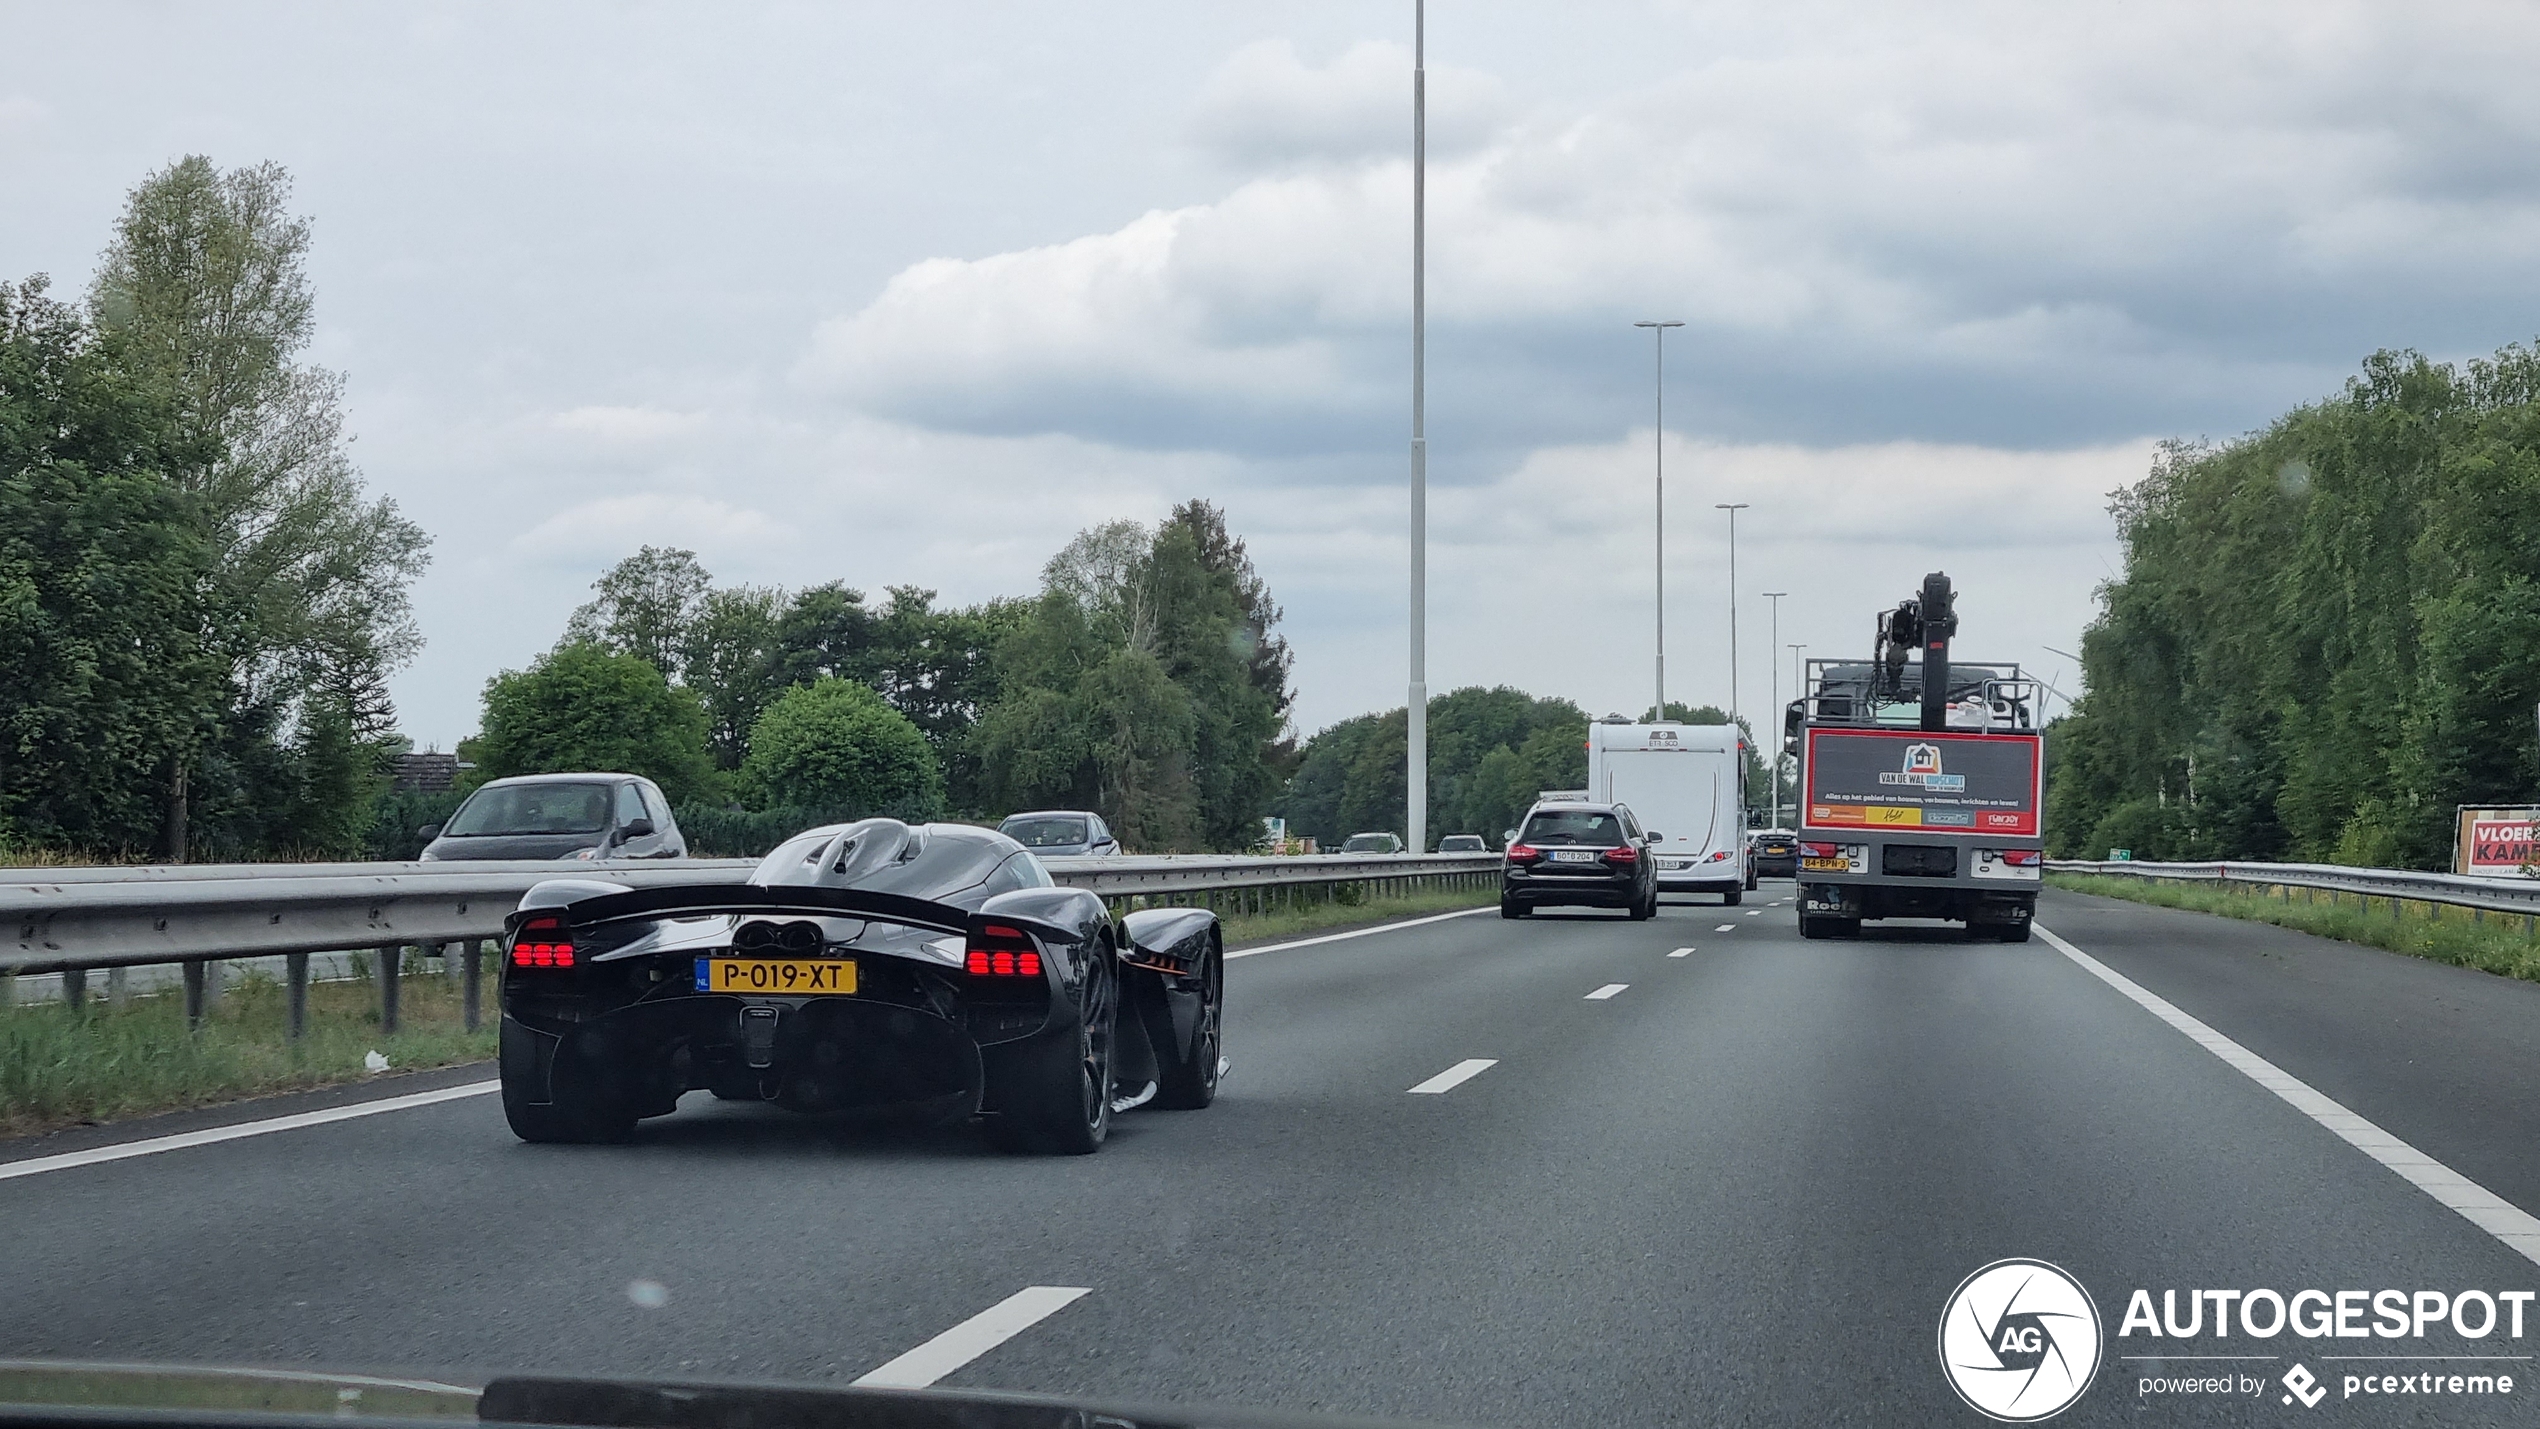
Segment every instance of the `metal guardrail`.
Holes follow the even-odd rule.
[[[2048,871],[2300,889],[2329,893],[2332,902],[2347,896],[2452,906],[2531,917],[2540,914],[2540,879],[2509,879],[2342,866],[2259,862],[2194,862],[2047,860]]]
[[[82,971],[167,963],[463,942],[496,937],[505,916],[534,883],[560,877],[600,877],[644,888],[739,881],[756,859],[195,866],[0,870],[0,974]],[[1268,857],[1196,855],[1050,859],[1045,862],[1055,882],[1110,898],[1161,897],[1474,876],[1496,870],[1497,854],[1402,855]]]

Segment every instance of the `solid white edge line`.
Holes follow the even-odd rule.
[[[1088,1287],[1029,1286],[852,1381],[856,1386],[924,1389],[1090,1292]]]
[[[481,1095],[499,1089],[499,1080],[489,1080],[332,1108],[0,1164],[0,1181],[274,1133],[311,1127]]]
[[[1437,1095],[1445,1093],[1498,1063],[1496,1059],[1473,1058],[1464,1060],[1407,1090],[1409,1094]]]
[[[1231,951],[1223,955],[1229,960],[1273,952],[1322,944],[1426,925],[1492,911],[1489,905],[1482,907],[1382,924],[1372,927]]]
[[[1629,984],[1615,983],[1606,985],[1584,996],[1583,1000],[1609,1000],[1628,988]]]
[[[2050,930],[2033,922],[2032,928],[2069,959],[2390,1170],[2536,1264],[2540,1264],[2540,1218],[2536,1218],[2355,1113],[2084,952]]]

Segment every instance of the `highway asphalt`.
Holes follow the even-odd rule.
[[[1934,926],[1873,931],[1860,942],[1802,942],[1782,882],[1739,909],[1669,905],[1649,924],[1597,912],[1508,923],[1488,913],[1244,956],[1229,968],[1229,1080],[1210,1111],[1132,1113],[1094,1158],[1002,1157],[969,1132],[839,1128],[697,1095],[626,1147],[536,1148],[514,1142],[487,1095],[10,1178],[13,1160],[114,1143],[115,1131],[0,1149],[0,1355],[302,1365],[463,1378],[502,1370],[849,1382],[1032,1286],[1083,1289],[943,1377],[942,1384],[1507,1425],[1982,1422],[1951,1393],[1934,1348],[1941,1307],[1964,1276],[2004,1256],[2054,1261],[2087,1285],[2109,1332],[2097,1382],[2060,1423],[2243,1423],[2305,1417],[2271,1386],[2296,1358],[2327,1380],[2375,1366],[2330,1355],[2540,1354],[2540,1306],[2525,1337],[2203,1342],[2270,1380],[2257,1396],[2143,1394],[2141,1381],[2193,1367],[2116,1328],[2132,1289],[2540,1289],[2539,1267],[2107,983],[2051,943],[1968,943]],[[2039,921],[2084,953],[2519,1208],[2540,1210],[2540,988],[2249,924],[2050,891]],[[2530,1423],[2537,1382],[2501,1398],[2328,1399],[2314,1412],[2369,1423]]]

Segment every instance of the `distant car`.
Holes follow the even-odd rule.
[[[660,788],[647,778],[621,773],[586,772],[517,776],[489,781],[469,796],[444,824],[425,826],[417,832],[427,842],[419,857],[426,861],[645,858],[685,858],[688,848]]]
[[[1389,832],[1352,834],[1345,842],[1339,852],[1346,854],[1389,854],[1402,852],[1404,848],[1401,838]]]
[[[1480,835],[1458,834],[1443,836],[1438,842],[1437,853],[1473,853],[1489,851],[1487,844]]]
[[[1116,838],[1100,816],[1088,811],[1047,810],[1012,814],[1001,823],[998,830],[1037,856],[1052,857],[1079,856],[1112,856],[1123,852]]]
[[[1568,905],[1624,908],[1635,922],[1655,916],[1658,895],[1653,848],[1660,835],[1643,829],[1626,804],[1589,802],[1538,803],[1529,813],[1503,855],[1500,908],[1503,918],[1522,918],[1541,906]]]
[[[1795,877],[1798,870],[1798,842],[1794,834],[1785,830],[1773,829],[1756,832],[1749,840],[1752,871],[1758,877]]]

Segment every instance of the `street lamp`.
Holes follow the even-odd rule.
[[[1772,674],[1772,702],[1768,715],[1774,730],[1773,753],[1770,760],[1773,817],[1775,826],[1779,827],[1779,777],[1782,754],[1780,724],[1782,707],[1778,697],[1778,665],[1767,657]],[[1778,603],[1788,592],[1762,592],[1772,602],[1771,635],[1767,650],[1778,647]]]
[[[1407,832],[1411,852],[1426,853],[1425,540],[1425,136],[1425,0],[1415,0],[1415,25],[1413,199],[1410,537],[1409,674],[1407,705]]]
[[[1737,691],[1737,620],[1735,590],[1735,516],[1737,511],[1748,507],[1748,503],[1715,503],[1715,508],[1729,512],[1729,583],[1731,704],[1729,713],[1734,724],[1739,711],[1739,699]]]
[[[1635,321],[1634,327],[1653,330],[1655,341],[1654,392],[1655,408],[1654,435],[1655,489],[1656,631],[1655,699],[1653,720],[1663,721],[1667,716],[1664,695],[1664,535],[1663,464],[1663,338],[1666,330],[1684,326],[1684,322],[1673,320]]]
[[[1800,652],[1808,647],[1803,643],[1793,643],[1786,646],[1794,652],[1794,669],[1795,693],[1800,700],[1804,701],[1806,697],[1804,669]],[[1795,796],[1794,801],[1794,827],[1796,824],[1795,807],[1797,800]],[[1807,712],[1803,705],[1803,724]],[[1795,789],[1793,794],[1797,796],[1801,792]],[[1776,812],[1777,824],[1779,811],[1777,807]]]

